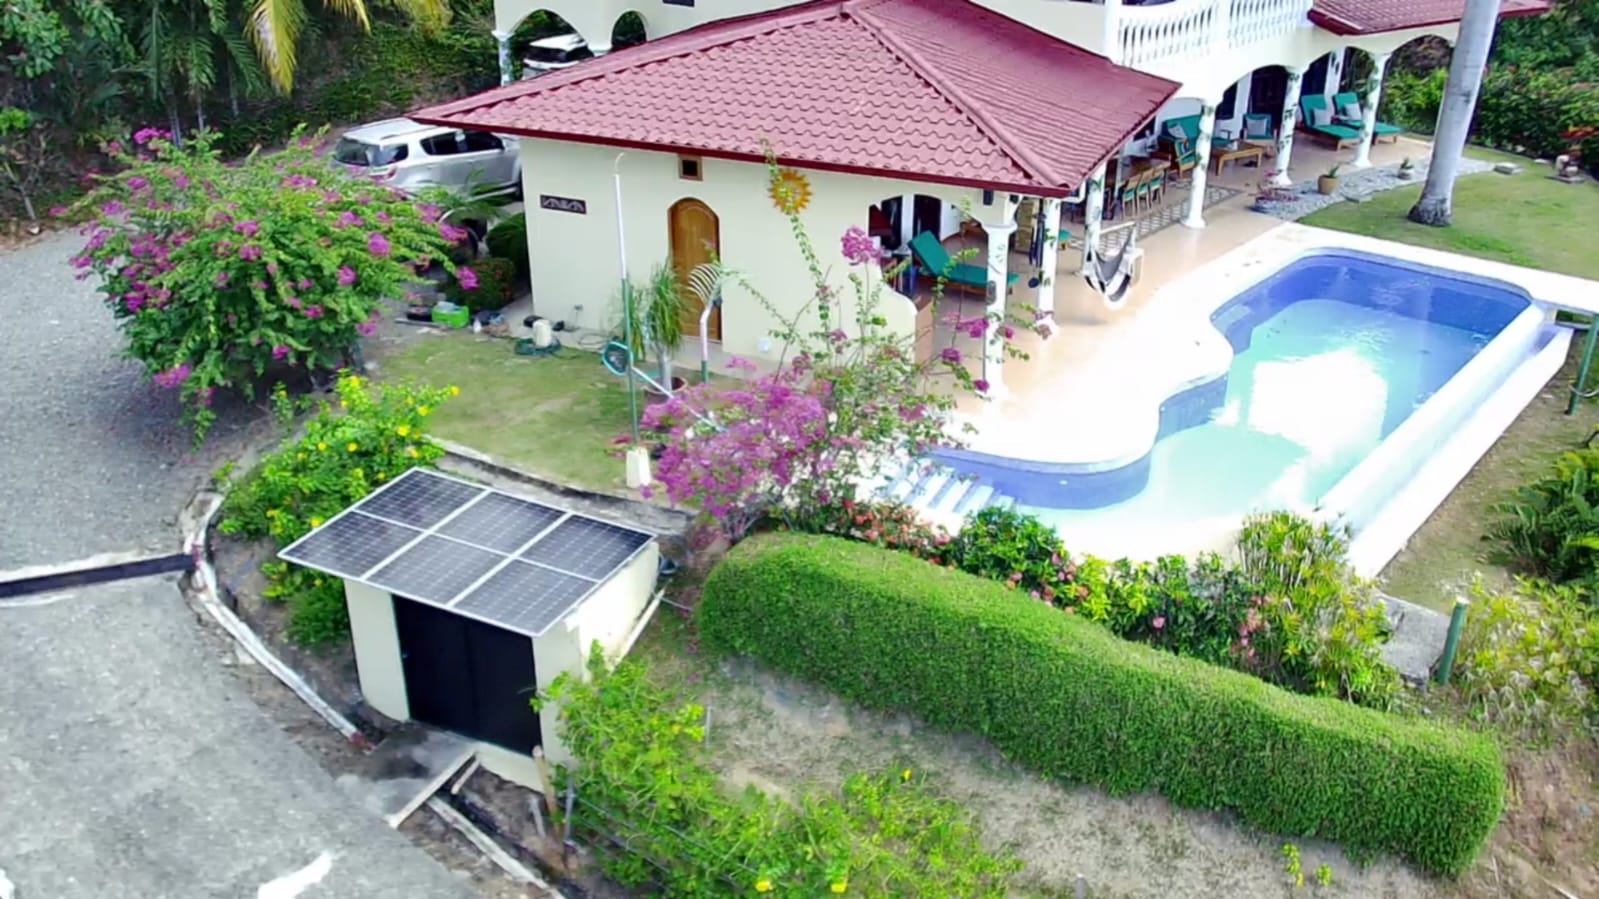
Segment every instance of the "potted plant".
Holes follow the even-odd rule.
[[[673,374],[673,360],[683,340],[682,319],[684,308],[677,271],[669,262],[654,267],[647,282],[632,287],[633,299],[632,343],[630,347],[635,360],[643,359],[647,352],[653,355],[658,365],[655,380],[669,391],[665,394],[646,384],[646,392],[653,398],[661,398],[686,386],[686,379]]]
[[[1338,178],[1341,165],[1335,164],[1324,174],[1318,177],[1317,184],[1318,192],[1324,195],[1331,195],[1338,190]]]
[[[1414,176],[1414,163],[1411,157],[1407,156],[1402,159],[1398,168],[1397,177],[1401,180],[1411,180]]]

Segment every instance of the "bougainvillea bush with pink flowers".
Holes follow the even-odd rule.
[[[147,128],[135,134],[133,147],[107,146],[124,167],[118,174],[100,179],[95,190],[66,214],[87,213],[86,245],[71,262],[83,278],[95,278],[127,341],[126,354],[142,363],[158,386],[179,392],[201,437],[214,417],[209,405],[218,389],[237,389],[249,394],[270,365],[331,370],[347,361],[360,336],[374,328],[384,301],[403,298],[419,267],[432,260],[450,267],[444,256],[456,229],[438,222],[438,211],[370,182],[345,175],[314,154],[312,139],[296,140],[282,153],[224,164],[212,148],[214,136],[197,136],[177,150],[165,132]]]
[[[730,543],[739,541],[764,519],[791,520],[855,495],[856,487],[891,457],[915,458],[935,445],[957,445],[964,430],[952,426],[950,416],[961,393],[985,393],[990,385],[972,373],[954,342],[930,360],[917,361],[913,336],[890,332],[881,310],[883,285],[898,273],[884,266],[881,251],[859,227],[842,234],[838,261],[847,267],[853,297],[846,303],[792,205],[785,212],[810,275],[811,302],[795,317],[784,317],[759,289],[725,268],[718,275],[738,282],[781,323],[774,335],[784,348],[776,367],[762,373],[751,363],[734,359],[730,364],[743,381],[732,388],[715,380],[678,391],[668,400],[647,409],[642,424],[662,442],[655,474],[669,499],[698,507]],[[998,314],[979,313],[971,319],[950,321],[955,333],[995,341],[1006,359],[1026,357],[1010,342],[1026,324]],[[785,189],[774,165],[771,182],[775,196]]]

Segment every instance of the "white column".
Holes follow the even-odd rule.
[[[1006,310],[1009,268],[1009,241],[1017,226],[1015,220],[1017,201],[1008,194],[998,194],[990,212],[991,220],[983,222],[987,237],[987,303],[985,312],[990,324],[985,336],[982,375],[988,386],[985,395],[993,398],[1004,394],[1002,369],[1005,342],[1002,333]]]
[[[1390,54],[1373,54],[1373,68],[1368,81],[1362,121],[1362,134],[1353,165],[1358,168],[1370,167],[1370,151],[1374,138],[1378,107],[1381,96],[1381,89],[1386,66],[1390,58]]]
[[[1090,248],[1097,249],[1103,224],[1104,206],[1104,187],[1107,171],[1107,164],[1101,164],[1091,175],[1085,186],[1084,211],[1083,263],[1079,271],[1086,271]]]
[[[498,58],[500,74],[500,83],[503,85],[515,80],[510,47],[511,33],[496,29],[491,32],[498,45]]]
[[[1058,257],[1058,244],[1061,227],[1061,201],[1057,198],[1047,198],[1042,201],[1042,225],[1043,231],[1040,258],[1040,271],[1036,302],[1039,318],[1049,324],[1053,325],[1053,317]]]
[[[1122,49],[1120,35],[1121,0],[1103,0],[1103,26],[1102,39],[1104,43],[1103,56],[1113,63],[1120,63],[1122,59]]]
[[[1273,180],[1274,185],[1286,187],[1293,183],[1289,171],[1295,129],[1297,121],[1303,71],[1289,67],[1287,71],[1287,83],[1279,129],[1276,159],[1277,176]]]
[[[914,215],[915,195],[904,195],[901,199],[900,226],[900,242],[902,247],[907,248],[916,235],[914,231]]]
[[[1186,216],[1183,221],[1185,227],[1199,229],[1205,226],[1203,211],[1211,148],[1211,141],[1215,126],[1216,106],[1207,102],[1202,108],[1199,130],[1195,146],[1196,162],[1191,175],[1190,186],[1191,192]]]

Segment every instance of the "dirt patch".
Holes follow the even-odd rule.
[[[1556,748],[1514,750],[1508,754],[1507,766],[1511,787],[1506,814],[1478,865],[1463,879],[1461,896],[1477,899],[1506,896],[1527,897],[1565,896],[1582,897],[1599,896],[1599,794],[1595,789],[1595,774],[1599,772],[1599,744],[1584,736]]]
[[[1492,506],[1512,497],[1518,487],[1542,475],[1559,453],[1579,447],[1594,429],[1596,414],[1591,401],[1584,404],[1575,415],[1567,416],[1565,410],[1580,362],[1581,334],[1574,340],[1564,367],[1528,406],[1379,576],[1385,590],[1393,595],[1446,612],[1474,572],[1480,572],[1490,585],[1505,586],[1510,582],[1510,574],[1487,559],[1488,544],[1481,538],[1493,517]]]

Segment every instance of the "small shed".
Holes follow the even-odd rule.
[[[659,551],[654,535],[420,468],[405,473],[279,552],[282,559],[343,579],[360,684],[368,705],[390,718],[423,722],[477,740],[484,765],[504,777],[537,788],[531,750],[539,745],[553,761],[568,761],[549,708],[541,716],[529,706],[535,692],[565,672],[583,674],[595,640],[612,656],[623,653],[650,605],[658,573]]]

